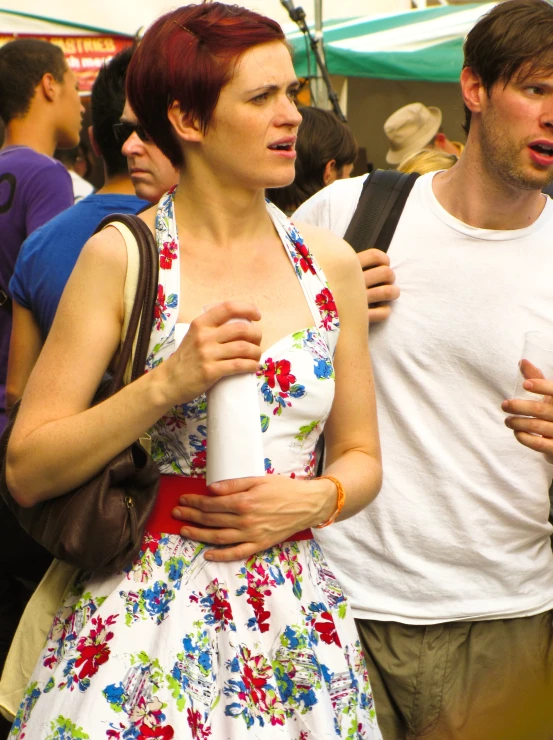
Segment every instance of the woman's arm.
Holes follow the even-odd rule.
[[[228,303],[211,310],[193,322],[186,338],[172,357],[107,400],[90,408],[95,392],[119,345],[123,314],[123,294],[127,255],[124,241],[117,230],[110,227],[94,237],[85,245],[64,292],[51,330],[28,382],[8,449],[7,460],[7,482],[13,496],[20,504],[30,506],[41,500],[61,495],[88,480],[160,418],[171,406],[194,399],[223,375],[256,371],[259,358],[260,333],[255,324],[235,323],[224,326],[228,318],[241,317],[255,321],[259,318],[258,310],[250,304]]]
[[[347,243],[326,231],[312,226],[299,225],[306,243],[315,245],[312,251],[325,273],[337,305],[340,321],[340,335],[334,360],[336,388],[332,411],[325,427],[326,462],[325,473],[339,479],[347,493],[345,506],[336,521],[348,518],[362,509],[377,495],[382,483],[382,472],[373,377],[369,350],[367,317],[364,280],[357,256]]]
[[[40,353],[43,343],[39,327],[32,312],[19,304],[14,299],[13,304],[13,314],[6,385],[6,403],[8,411],[22,395],[28,379]]]
[[[334,235],[314,227],[304,227],[301,232],[308,244],[315,244],[314,254],[324,270],[338,307],[341,328],[335,356],[336,392],[331,413],[325,427],[327,466],[325,472],[341,481],[346,493],[346,502],[338,520],[348,518],[362,509],[375,497],[381,486],[381,463],[372,375],[368,346],[368,332],[364,282],[359,263],[351,247]],[[296,532],[326,522],[336,510],[337,492],[334,483],[326,479],[303,480],[270,475],[263,477],[232,480],[209,486],[215,496],[184,495],[174,512],[175,516],[189,522],[181,531],[183,535],[199,541],[220,545],[232,545],[224,549],[208,551],[205,556],[209,560],[226,561],[244,558],[284,540]]]

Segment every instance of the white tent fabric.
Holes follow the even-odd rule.
[[[462,48],[465,37],[476,22],[497,3],[495,2],[464,5],[448,5],[404,12],[376,18],[367,16],[345,21],[331,21],[324,24],[323,33],[326,62],[330,73],[348,76],[367,77],[402,80],[421,80],[437,82],[450,82],[457,81],[462,65]],[[304,40],[298,31],[287,36],[295,51],[296,72],[304,77],[309,71]],[[314,59],[310,59],[310,70],[315,69]]]
[[[89,0],[49,0],[46,5],[43,0],[0,0],[0,10],[35,16],[45,21],[60,22],[77,26],[81,32],[86,29],[103,33],[110,33],[134,36],[139,29],[148,25],[161,14],[186,3],[188,1],[162,0]],[[410,0],[322,0],[323,14],[326,19],[350,17],[369,14],[396,12],[410,8]],[[291,31],[297,27],[291,22],[287,13],[278,0],[236,0],[236,3],[257,11],[273,18]],[[314,4],[317,0],[298,0],[293,4],[304,7],[309,22],[314,22]],[[234,0],[223,0],[230,3]]]
[[[0,10],[0,36],[5,35],[27,34],[34,35],[57,35],[61,36],[95,34],[98,32],[83,29],[82,27],[48,21],[42,19],[16,13]]]

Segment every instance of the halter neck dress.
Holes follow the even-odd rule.
[[[274,546],[243,561],[216,564],[203,559],[205,545],[174,534],[145,535],[140,555],[125,571],[111,577],[82,573],[58,612],[16,718],[10,738],[34,740],[147,740],[285,740],[380,740],[369,680],[354,622],[343,593],[315,540],[290,541]],[[283,337],[263,353],[257,384],[266,474],[306,478],[314,475],[316,444],[331,408],[334,392],[333,356],[339,332],[338,313],[325,277],[294,226],[271,203],[266,206],[297,276],[314,319],[311,326]],[[174,189],[160,200],[156,220],[156,238],[159,250],[159,288],[146,370],[150,371],[175,352],[175,327],[180,297],[179,247],[173,205]],[[204,395],[170,410],[152,429],[152,454],[163,475],[205,476],[207,433]]]

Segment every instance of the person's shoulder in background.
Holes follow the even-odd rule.
[[[352,178],[339,179],[316,193],[299,207],[290,217],[295,224],[307,223],[328,229],[339,236],[343,237],[354,213],[366,179],[368,174]]]

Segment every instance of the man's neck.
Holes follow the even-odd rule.
[[[47,125],[42,125],[34,119],[26,117],[22,118],[13,119],[6,125],[3,146],[25,146],[30,148],[39,153],[52,157],[56,147],[56,140],[54,134]]]
[[[483,155],[475,144],[469,141],[461,158],[451,169],[440,173],[434,177],[432,185],[434,194],[441,206],[453,216],[464,223],[477,228],[500,230],[513,230],[528,227],[538,219],[547,201],[539,190],[526,190],[504,182],[486,167]]]
[[[135,195],[135,191],[132,182],[126,173],[117,174],[109,177],[104,170],[104,178],[105,176],[104,185],[95,194],[100,195],[116,194],[125,195]]]

